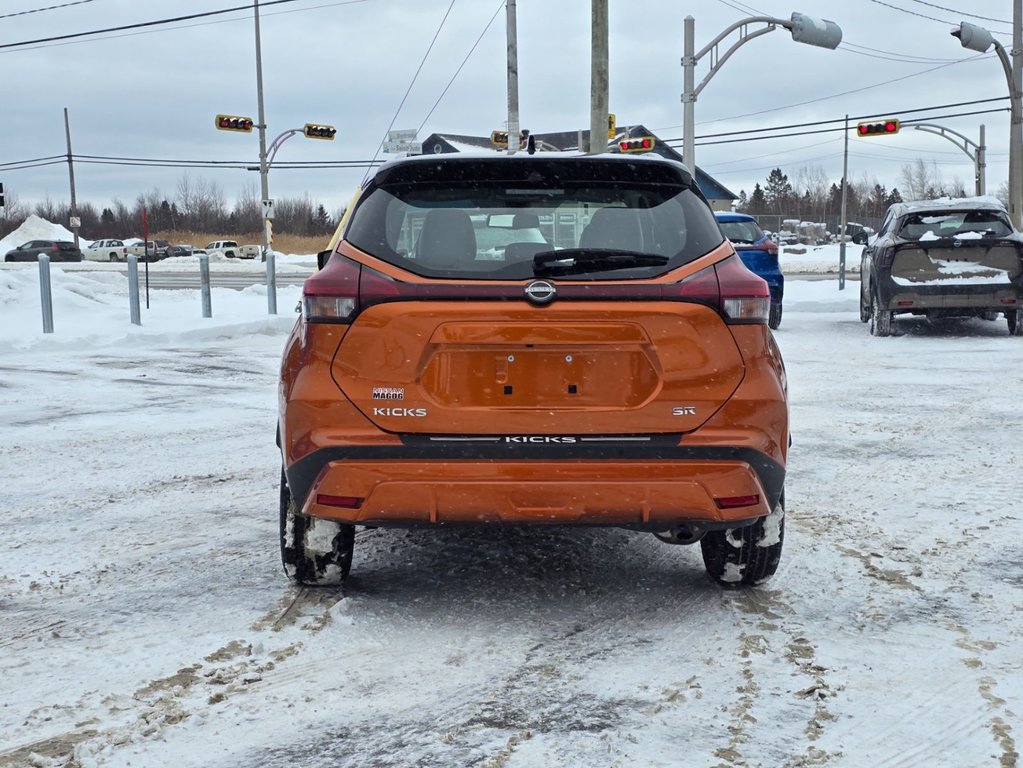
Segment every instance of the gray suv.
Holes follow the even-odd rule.
[[[5,262],[27,262],[38,261],[38,256],[43,253],[47,254],[52,262],[80,262],[84,259],[82,252],[73,242],[52,240],[34,240],[23,244],[15,249],[7,252],[4,258]]]
[[[861,259],[860,320],[870,324],[871,335],[886,336],[893,334],[895,315],[907,314],[936,319],[977,317],[992,320],[1005,316],[1010,335],[1023,336],[1023,235],[1014,229],[1002,204],[993,196],[934,200],[893,204],[889,209],[876,236],[864,247]]]

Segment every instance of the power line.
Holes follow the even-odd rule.
[[[894,113],[901,115],[915,114],[922,112],[930,112],[941,109],[948,109],[1009,100],[1008,96],[961,102],[949,103],[923,108],[892,110],[880,113],[875,113],[848,117],[852,121],[858,121],[881,117],[887,117]],[[757,133],[763,133],[798,128],[819,126],[834,123],[844,123],[845,117],[768,127],[749,129],[709,134],[703,134],[698,138],[715,138]]]
[[[823,128],[816,130],[793,132],[780,134],[756,136],[736,139],[724,139],[717,141],[697,141],[696,146],[705,146],[721,144],[726,144],[767,139],[785,138],[825,133],[840,132],[846,130],[843,126],[831,128]],[[928,116],[915,121],[902,121],[902,125],[911,125],[915,122],[921,122],[925,120],[935,120],[1011,111],[1007,107],[1003,108],[941,115]],[[683,139],[666,139],[664,143],[681,142]],[[868,118],[874,116],[863,116]]]
[[[13,43],[0,44],[0,50],[44,43],[75,39],[95,35],[150,27],[238,12],[252,10],[252,5],[247,5],[169,18],[84,32],[74,33]],[[283,4],[289,4],[299,0],[265,0],[261,3],[261,7],[266,7]]]
[[[755,112],[701,121],[696,124],[703,125],[752,117],[802,106],[877,88],[886,85],[922,75],[956,64],[973,61],[994,56],[996,54],[978,54],[978,55],[958,60],[897,78],[818,98],[792,104],[784,105]],[[653,129],[659,131],[681,128],[680,124]]]
[[[937,9],[954,13],[963,16],[1009,25],[1011,26],[1011,22],[999,19],[977,15],[966,12],[960,10],[941,6],[922,0],[914,0],[912,1],[926,6],[933,7]]]
[[[955,26],[955,22],[950,21],[929,16],[905,9],[880,0],[871,0],[871,2],[911,15],[945,24],[949,24]]]
[[[417,131],[421,131],[455,80],[490,28],[505,4],[505,0],[500,0],[497,9],[475,42],[458,67],[432,107],[422,121]]]
[[[446,22],[456,0],[452,0],[440,23],[410,83],[396,110],[384,135],[390,132],[416,81],[438,37]],[[383,138],[373,157],[375,161],[383,142]]]
[[[9,13],[0,15],[0,19],[9,18],[26,15],[63,8],[93,2],[93,0],[72,0],[71,2],[67,2],[59,5],[55,5],[47,7],[24,11]]]

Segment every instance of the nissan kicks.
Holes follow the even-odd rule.
[[[654,156],[483,153],[412,157],[385,164],[364,184],[334,248],[321,255],[322,268],[305,282],[298,318],[284,349],[280,376],[278,442],[281,449],[280,544],[286,574],[303,585],[333,585],[344,581],[352,564],[355,526],[436,527],[454,525],[601,525],[650,532],[669,544],[699,543],[709,576],[725,585],[754,585],[776,572],[783,544],[785,464],[789,438],[785,367],[768,325],[771,299],[767,284],[743,265],[684,165]]]

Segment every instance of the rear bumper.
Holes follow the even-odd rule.
[[[879,291],[882,307],[897,312],[924,312],[930,310],[960,310],[964,311],[985,310],[1007,311],[1018,308],[1023,298],[1023,291],[1012,283],[986,284],[908,285],[889,278],[879,281]]]
[[[766,515],[777,503],[784,485],[785,468],[752,448],[682,447],[676,444],[640,447],[600,445],[539,445],[525,459],[517,445],[514,459],[505,445],[446,445],[440,448],[411,444],[401,447],[323,448],[287,468],[288,483],[302,514],[358,524],[409,526],[467,523],[513,523],[629,526],[661,531],[681,523],[702,523],[710,527],[744,523]]]

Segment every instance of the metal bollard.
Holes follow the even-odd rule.
[[[209,258],[208,254],[199,254],[200,278],[200,284],[202,307],[202,317],[207,318],[212,318],[211,294],[209,264]]]
[[[268,313],[273,315],[277,314],[277,295],[275,265],[275,255],[272,248],[268,248],[266,254],[266,273],[267,285]]]
[[[132,254],[127,257],[128,270],[130,314],[131,323],[135,325],[141,325],[140,312],[140,297],[138,267],[138,257]]]
[[[44,333],[54,333],[52,294],[50,272],[50,257],[46,254],[39,254],[38,256],[43,330]]]

